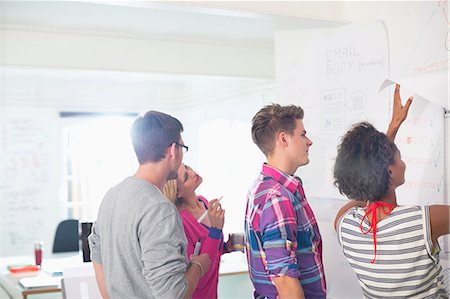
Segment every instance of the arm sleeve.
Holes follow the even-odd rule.
[[[216,228],[210,228],[208,236],[204,239],[200,240],[202,241],[200,253],[207,253],[210,257],[211,261],[213,261],[219,256],[219,252],[221,243],[222,231]],[[200,236],[194,232],[196,231],[193,226],[201,224],[194,223],[190,221],[191,218],[186,216],[184,213],[181,213],[181,217],[183,221],[183,225],[185,234],[188,242],[187,247],[187,256],[189,260],[194,251],[196,242],[199,240]]]
[[[102,264],[101,252],[100,241],[100,237],[98,231],[97,222],[95,222],[92,228],[91,233],[88,237],[90,253],[92,261],[97,263],[98,264]]]
[[[207,253],[212,261],[217,259],[217,258],[221,256],[221,250],[220,250],[222,235],[222,230],[215,228],[209,228],[209,232],[207,237],[203,244],[201,249],[201,253]]]
[[[140,242],[143,265],[143,275],[149,286],[153,295],[157,298],[182,298],[187,289],[187,283],[184,275],[187,269],[187,265],[184,246],[183,242],[185,239],[180,218],[177,211],[170,207],[171,203],[167,201],[167,204],[161,204],[153,209],[156,213],[148,213],[141,222],[138,231]]]
[[[296,254],[297,242],[296,238],[297,224],[295,212],[293,205],[289,198],[282,196],[274,196],[267,201],[261,212],[260,219],[260,229],[262,233],[262,241],[267,263],[266,268],[271,278],[286,275],[290,277],[298,278],[300,274],[297,263]]]

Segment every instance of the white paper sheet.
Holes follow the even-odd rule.
[[[450,100],[448,92],[449,78],[448,70],[443,70],[434,72],[424,73],[385,80],[380,87],[380,91],[393,84],[398,84],[426,100],[450,110]]]

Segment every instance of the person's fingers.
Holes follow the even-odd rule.
[[[221,207],[217,207],[217,208],[212,209],[210,213],[211,216],[214,217],[221,217],[222,210],[223,211],[224,211]]]
[[[396,84],[394,95],[394,101],[396,101],[400,99],[400,85],[398,84]]]
[[[218,203],[217,200],[214,200],[210,202],[209,205],[210,210],[216,210],[218,205],[220,205],[219,201]]]
[[[405,107],[406,111],[408,111],[412,103],[413,99],[412,95],[411,97],[409,97],[404,107]]]

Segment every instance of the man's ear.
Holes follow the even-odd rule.
[[[166,153],[166,157],[172,158],[175,159],[176,157],[176,146],[174,142],[172,145],[167,148]]]
[[[287,136],[286,132],[279,132],[277,136],[277,143],[278,141],[281,145],[286,146],[287,146],[288,142]]]

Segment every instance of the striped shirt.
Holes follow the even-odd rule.
[[[361,232],[360,224],[366,209],[359,207],[350,208],[340,219],[337,226],[338,240],[349,263],[355,271],[364,294],[365,298],[449,298],[445,288],[442,268],[439,262],[438,252],[432,251],[432,245],[429,212],[429,207],[409,206],[397,206],[387,217],[379,221],[377,227],[377,244],[376,259],[373,265],[371,262],[374,256],[373,234],[365,234]],[[371,225],[367,218],[362,223],[362,229],[366,232]]]
[[[286,174],[274,168],[264,164],[260,175],[249,192],[245,220],[245,228],[247,247],[247,255],[250,277],[255,288],[255,298],[277,298],[277,291],[273,282],[273,278],[285,275],[299,279],[305,294],[307,298],[326,298],[326,286],[322,258],[322,242],[317,223],[314,215],[306,199],[300,179]]]

